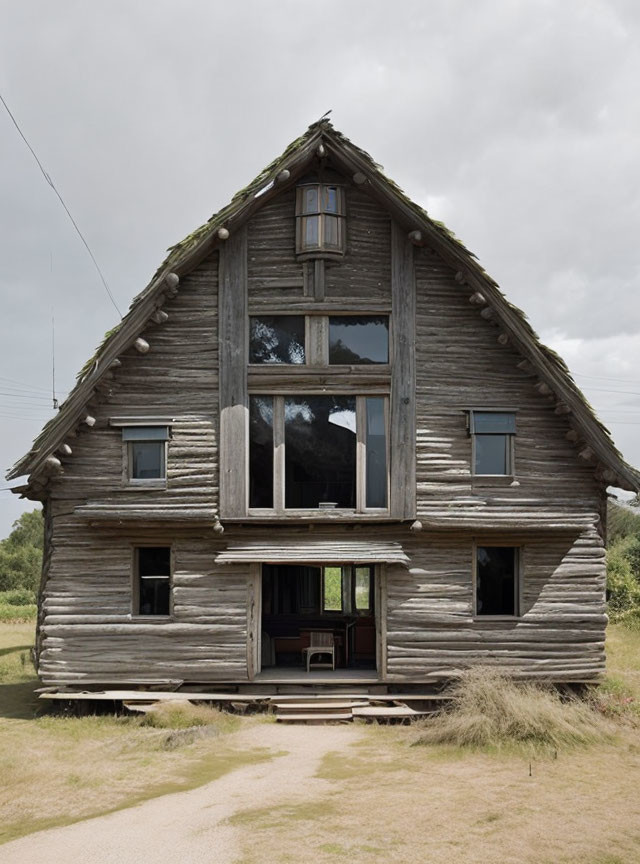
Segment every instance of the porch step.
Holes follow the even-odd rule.
[[[297,701],[282,702],[279,700],[270,703],[270,707],[279,715],[301,713],[313,713],[349,711],[356,708],[364,708],[370,704],[366,701]]]
[[[276,718],[277,722],[318,722],[345,721],[349,722],[353,720],[353,713],[350,711],[344,713],[334,712],[325,713],[317,712],[312,712],[292,714],[276,714]]]

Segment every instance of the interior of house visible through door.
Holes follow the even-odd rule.
[[[306,672],[306,650],[313,642],[316,633],[330,634],[334,652],[336,669],[376,669],[377,639],[376,614],[376,566],[352,564],[314,566],[302,565],[263,564],[261,580],[261,653],[262,667],[300,668],[301,673]]]

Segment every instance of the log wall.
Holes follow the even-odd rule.
[[[602,672],[604,661],[604,553],[599,520],[604,490],[566,436],[568,423],[535,388],[536,379],[518,368],[518,353],[498,342],[499,328],[482,317],[448,267],[428,250],[402,245],[409,262],[392,268],[392,227],[389,215],[360,188],[351,187],[347,196],[347,254],[319,269],[295,259],[294,191],[287,190],[267,204],[247,223],[246,300],[249,313],[315,303],[317,312],[329,314],[334,303],[361,313],[368,301],[381,307],[402,301],[403,285],[415,330],[415,362],[403,355],[416,389],[402,390],[403,418],[415,416],[415,488],[396,487],[403,496],[403,519],[418,517],[424,530],[412,534],[407,520],[388,525],[315,526],[314,539],[391,539],[400,543],[410,559],[410,566],[385,565],[386,582],[385,665],[389,681],[427,681],[450,676],[471,663],[497,663],[523,676],[592,681]],[[61,477],[52,482],[48,506],[49,543],[41,609],[40,674],[46,684],[72,685],[149,683],[155,681],[247,681],[247,613],[253,576],[250,565],[216,565],[214,556],[228,544],[264,537],[299,540],[309,528],[285,523],[269,527],[229,524],[223,536],[212,531],[219,508],[219,468],[218,255],[214,254],[181,281],[178,295],[163,307],[170,317],[164,324],[150,324],[142,334],[152,347],[147,355],[128,350],[111,383],[90,408],[97,424],[79,429]],[[522,547],[522,615],[518,620],[490,621],[473,619],[473,542],[515,545]],[[121,431],[108,425],[110,416],[148,414],[173,416],[166,489],[134,490],[123,480]],[[517,409],[516,484],[473,477],[465,409],[498,407]],[[132,550],[137,543],[173,546],[173,612],[170,620],[144,620],[132,614]],[[395,225],[396,259],[405,230]],[[392,383],[392,403],[407,382]]]

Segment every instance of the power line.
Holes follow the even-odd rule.
[[[99,275],[105,289],[120,318],[124,318],[122,314],[93,253],[66,204],[51,178],[44,168],[37,155],[22,131],[16,119],[9,108],[1,93],[0,94],[0,100],[5,108],[20,136],[33,156],[38,166],[46,181],[54,191],[91,258]]]

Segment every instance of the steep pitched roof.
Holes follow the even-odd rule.
[[[574,439],[581,447],[582,455],[598,463],[602,478],[610,484],[640,492],[640,473],[625,462],[615,446],[606,427],[600,422],[560,357],[541,343],[521,310],[509,303],[494,280],[484,271],[473,254],[441,223],[429,217],[426,211],[410,200],[371,157],[333,127],[324,117],[310,126],[302,136],[294,141],[247,186],[236,194],[227,206],[173,247],[147,286],[134,299],[126,316],[106,337],[79,374],[77,383],[55,417],[47,423],[27,454],[8,472],[7,479],[43,472],[48,458],[61,447],[66,436],[82,422],[88,403],[120,354],[134,343],[152,316],[175,290],[176,278],[187,273],[224,241],[225,237],[243,223],[286,184],[300,176],[322,147],[335,164],[365,183],[368,189],[411,234],[414,242],[431,246],[456,272],[456,280],[482,310],[481,314],[499,324],[505,341],[509,340],[523,357],[523,367],[539,376],[538,390],[558,400],[557,412],[569,415]]]

